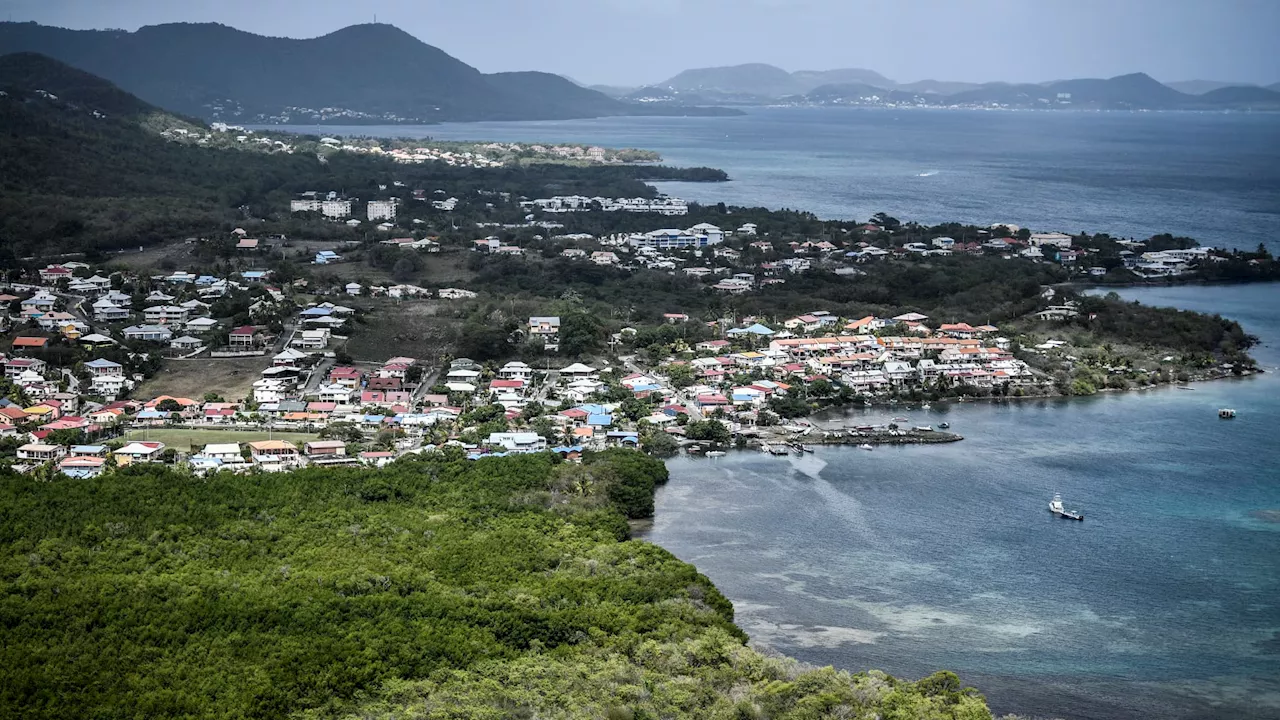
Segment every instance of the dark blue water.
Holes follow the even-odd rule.
[[[1280,220],[1280,114],[898,111],[874,109],[789,108],[752,110],[748,116],[733,118],[618,118],[554,122],[450,124],[441,126],[324,128],[326,133],[433,137],[437,139],[566,142],[639,147],[660,151],[668,164],[722,167],[734,180],[724,185],[662,184],[664,191],[696,201],[810,210],[826,218],[865,219],[879,211],[922,222],[964,221],[983,225],[1002,222],[1043,230],[1109,232],[1117,236],[1146,237],[1162,231],[1191,236],[1211,245],[1254,248],[1260,242],[1273,243]]]
[[[1261,377],[1199,384],[1194,391],[1166,389],[1067,401],[1039,401],[906,411],[912,422],[948,422],[967,439],[949,446],[880,448],[873,452],[831,448],[805,458],[777,459],[754,453],[731,454],[727,459],[674,459],[671,483],[659,492],[655,525],[646,537],[698,566],[736,603],[738,622],[756,640],[806,661],[853,669],[876,667],[910,677],[949,667],[983,690],[996,711],[1068,718],[1280,718],[1280,525],[1254,513],[1280,508],[1280,373]],[[1134,299],[1218,311],[1238,318],[1269,342],[1254,354],[1273,370],[1280,362],[1280,285],[1130,291]],[[1056,491],[1088,517],[1084,524],[1054,519],[1045,507]],[[1221,421],[1215,411],[1224,406],[1239,410],[1236,421]],[[878,414],[859,410],[849,414],[850,422]]]

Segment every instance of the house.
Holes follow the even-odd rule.
[[[224,462],[239,462],[242,458],[240,446],[238,443],[226,443],[224,444],[209,444],[205,446],[199,455],[206,458],[215,459]]]
[[[818,330],[822,324],[821,320],[817,316],[811,315],[801,315],[784,322],[784,326],[787,330],[806,332],[812,332]]]
[[[202,317],[189,320],[185,325],[185,330],[190,333],[203,334],[211,331],[218,326],[218,322],[212,318]]]
[[[122,365],[105,359],[95,359],[83,364],[91,377],[91,388],[95,393],[108,397],[114,397],[120,394],[125,388],[127,381],[124,375],[124,369]]]
[[[273,367],[296,367],[310,356],[293,348],[287,348],[273,357]]]
[[[329,383],[353,389],[359,387],[361,383],[362,376],[359,370],[353,367],[345,366],[338,366],[331,369],[328,378]]]
[[[179,325],[187,322],[187,317],[192,314],[182,305],[157,305],[142,311],[142,319],[153,325]]]
[[[319,350],[324,349],[328,344],[331,336],[329,329],[321,329],[317,330],[304,330],[296,334],[291,341],[291,346],[295,348],[314,350]]]
[[[251,326],[244,326],[233,329],[229,334],[228,339],[230,347],[234,350],[249,350],[254,348],[259,334],[258,328]]]
[[[346,446],[343,441],[327,440],[308,441],[304,446],[304,454],[310,459],[346,457]]]
[[[320,265],[325,265],[340,262],[341,258],[336,252],[328,250],[316,252],[314,257],[313,264]]]
[[[498,372],[498,377],[505,379],[510,379],[527,380],[532,377],[533,371],[531,367],[525,363],[518,361],[512,361],[503,366]]]
[[[1032,247],[1052,246],[1061,249],[1069,249],[1075,240],[1072,236],[1056,232],[1049,233],[1034,233],[1030,235],[1029,242]]]
[[[96,321],[101,322],[119,322],[128,320],[131,314],[129,310],[116,304],[105,297],[99,299],[93,303],[92,308],[93,315]]]
[[[165,443],[152,441],[132,442],[116,450],[113,454],[121,467],[136,463],[145,463],[158,462],[165,449]]]
[[[350,402],[354,391],[351,387],[338,384],[320,385],[317,391],[317,396],[321,402],[329,402],[341,404],[346,404]]]
[[[236,249],[241,250],[258,250],[260,243],[258,239],[244,238],[240,238],[236,245]]]
[[[72,278],[73,274],[72,270],[60,265],[50,265],[45,268],[38,271],[42,284],[51,285],[61,280],[68,280]]]
[[[104,471],[106,466],[106,457],[79,456],[63,458],[58,464],[58,469],[62,474],[75,479],[82,479],[96,477]]]
[[[122,332],[123,336],[128,340],[155,342],[169,342],[172,338],[172,334],[168,328],[162,326],[148,325],[126,327]]]
[[[499,447],[508,452],[521,453],[534,453],[547,449],[547,440],[536,433],[491,433],[486,440],[485,444],[495,448]]]
[[[300,464],[300,458],[297,448],[291,444],[283,441],[269,440],[249,443],[249,448],[254,464],[266,471],[281,471],[289,469]]]
[[[348,296],[357,296],[361,295],[363,288],[360,284],[353,282],[344,285],[344,290]]]
[[[531,336],[548,338],[558,335],[560,329],[561,321],[560,317],[548,316],[541,317],[530,317],[528,323],[529,332]]]
[[[13,339],[12,344],[12,349],[16,351],[23,350],[35,350],[44,348],[48,346],[49,339],[45,337],[20,336]]]
[[[169,347],[177,351],[186,352],[192,351],[203,346],[203,341],[197,338],[189,336],[184,336],[170,340]]]
[[[17,450],[17,458],[19,461],[43,463],[55,460],[63,457],[66,453],[65,449],[61,446],[50,445],[38,443],[31,443],[26,445],[20,446]]]
[[[437,291],[437,296],[441,299],[470,299],[478,297],[476,292],[454,288],[445,288]]]
[[[575,363],[560,370],[560,375],[565,379],[570,381],[580,379],[591,379],[598,376],[598,371],[595,369],[582,363]]]

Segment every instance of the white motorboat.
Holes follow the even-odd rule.
[[[706,453],[706,457],[716,458],[717,457],[724,457],[727,453],[723,451],[710,451]]]
[[[873,446],[869,444],[860,444],[862,445],[858,445],[859,449],[870,451],[874,450],[874,446]]]
[[[1073,520],[1083,521],[1084,517],[1081,513],[1074,511],[1070,511],[1066,510],[1059,494],[1055,494],[1049,505],[1049,509],[1052,514],[1061,518]]]

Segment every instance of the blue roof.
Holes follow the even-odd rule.
[[[104,359],[98,358],[100,359],[95,359],[88,362],[84,363],[85,367],[94,368],[102,368],[121,367],[121,365],[117,363]]]
[[[100,445],[80,445],[71,447],[71,451],[77,453],[98,453],[106,451],[107,447]]]
[[[313,307],[315,308],[310,308],[301,312],[300,315],[304,316],[319,317],[327,316],[333,313],[331,310],[327,308]]]
[[[154,410],[144,410],[139,412],[137,416],[138,419],[152,419],[167,418],[170,414],[169,412]]]
[[[559,454],[565,454],[575,452],[581,453],[583,449],[582,446],[562,446],[558,447],[552,448],[552,452]]]
[[[757,323],[745,328],[745,332],[758,335],[770,335],[775,334],[775,331],[759,323]]]
[[[575,409],[581,410],[591,415],[599,415],[604,414],[608,411],[601,405],[597,404],[584,404],[579,406]]]
[[[638,385],[632,388],[633,392],[639,392],[652,391],[661,389],[661,385],[651,384],[646,385]]]
[[[587,425],[604,426],[612,425],[613,419],[611,415],[603,414],[590,414],[587,420]]]
[[[202,285],[211,285],[217,282],[217,278],[213,276],[207,275],[203,275],[198,277],[195,284]]]
[[[634,431],[611,431],[606,434],[607,437],[619,437],[624,438],[629,437],[634,438],[638,438],[638,432]]]

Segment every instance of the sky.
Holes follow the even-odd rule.
[[[37,22],[79,29],[137,27],[170,22],[218,22],[263,35],[312,38],[350,25],[377,20],[397,26],[485,72],[535,70],[555,72],[589,84],[636,85],[658,83],[685,69],[755,62],[770,63],[791,71],[853,67],[873,69],[900,83],[922,80],[1038,82],[1079,77],[1109,77],[1141,70],[1162,81],[1201,79],[1269,84],[1280,81],[1280,0],[361,0],[0,0],[0,19]]]

